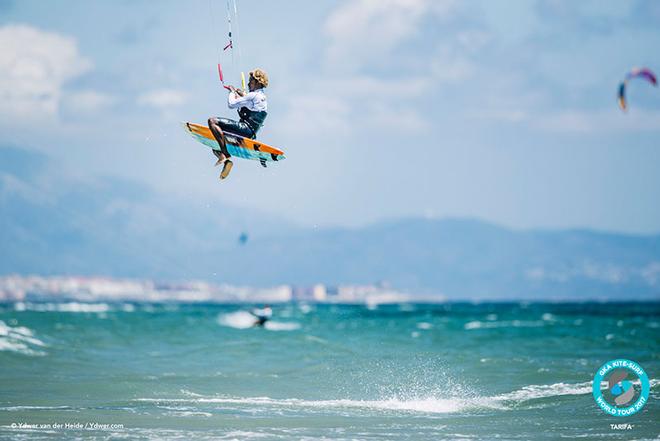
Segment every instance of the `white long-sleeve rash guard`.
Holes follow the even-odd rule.
[[[242,97],[231,91],[228,96],[228,107],[231,109],[235,109],[245,107],[252,111],[267,111],[267,99],[265,94],[261,88],[248,93]]]

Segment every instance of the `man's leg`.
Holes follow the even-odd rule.
[[[217,166],[223,163],[223,168],[220,175],[220,179],[225,179],[229,174],[232,168],[233,164],[229,158],[231,157],[227,149],[224,134],[217,118],[208,118],[208,126],[214,136],[220,147],[222,153],[219,153],[213,150],[214,155],[218,158],[215,164]]]
[[[208,119],[208,126],[214,136],[220,147],[222,153],[217,154],[215,150],[213,151],[218,159],[217,165],[223,162],[230,157],[230,155],[227,150],[226,145],[224,134],[220,126],[217,118],[212,117]]]

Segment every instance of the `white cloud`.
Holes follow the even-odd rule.
[[[338,97],[329,93],[327,94],[322,94],[298,96],[292,97],[289,102],[289,111],[284,115],[281,126],[286,127],[295,127],[298,133],[312,134],[325,133],[345,134],[349,131],[350,115],[350,110],[346,102]]]
[[[62,95],[62,87],[68,81],[91,69],[91,62],[79,54],[76,40],[74,38],[24,25],[8,25],[0,28],[0,91],[0,114],[12,120],[19,120],[36,117],[54,117],[57,113]]]
[[[300,131],[311,133],[325,132],[343,134],[350,134],[352,129],[358,127],[352,122],[360,120],[360,127],[374,127],[380,129],[387,129],[393,126],[403,130],[417,130],[427,127],[427,122],[417,111],[415,98],[419,98],[430,85],[427,77],[408,77],[396,79],[385,79],[364,75],[317,78],[308,81],[303,89],[315,91],[301,96],[291,92],[288,96],[288,110],[281,124],[286,127],[298,127]]]
[[[44,203],[48,202],[50,199],[48,192],[40,188],[36,188],[15,176],[11,174],[0,172],[0,197],[7,196],[17,196],[33,202]]]
[[[397,133],[406,132],[410,133],[424,131],[429,132],[431,126],[428,120],[419,112],[415,109],[411,108],[403,108],[394,112],[390,106],[384,105],[375,105],[369,107],[364,116],[364,124],[384,131],[396,131]]]
[[[443,50],[444,54],[435,58],[431,65],[430,71],[434,80],[443,83],[454,83],[466,80],[472,76],[476,69],[472,62],[464,58],[454,56]]]
[[[76,92],[67,94],[64,100],[64,104],[70,111],[75,112],[87,113],[96,112],[104,109],[110,106],[116,102],[116,100],[113,96],[92,90],[86,90],[84,91]]]
[[[479,53],[483,51],[486,46],[492,39],[492,35],[486,32],[474,29],[462,31],[440,43],[435,49],[435,54],[430,59],[430,72],[434,81],[445,83],[455,83],[464,81],[469,79],[475,74],[478,69],[477,61]]]
[[[635,132],[646,131],[653,132],[660,131],[660,111],[635,109],[623,115],[613,102],[612,109],[604,109],[591,111],[583,110],[569,109],[556,113],[544,115],[538,115],[532,120],[532,124],[538,128],[555,132],[589,133],[600,132]]]
[[[660,112],[648,110],[638,110],[629,115],[621,113],[615,105],[610,109],[589,110],[575,109],[567,109],[556,112],[548,111],[534,111],[525,106],[524,99],[519,104],[524,107],[510,107],[505,104],[499,107],[488,107],[464,111],[467,118],[514,124],[524,123],[533,128],[556,133],[571,133],[578,134],[636,132],[655,132],[660,131]]]
[[[489,120],[508,123],[520,123],[526,121],[528,118],[528,112],[520,109],[491,108],[493,109],[480,109],[466,112],[466,116],[470,118],[477,119]]]
[[[382,59],[398,44],[417,33],[419,21],[430,15],[437,18],[445,18],[451,15],[455,8],[456,0],[356,0],[347,2],[332,13],[325,24],[325,32],[331,41],[326,52],[326,62],[329,66],[340,67],[351,70],[371,61]]]
[[[595,127],[595,116],[583,111],[575,110],[568,110],[549,115],[535,120],[535,125],[540,128],[551,131],[564,132],[581,132],[585,133],[592,132]]]
[[[456,41],[460,44],[462,48],[470,52],[475,52],[483,48],[486,44],[492,40],[492,36],[491,34],[481,30],[467,30],[459,32],[456,36]]]
[[[491,35],[481,30],[467,29],[440,41],[431,43],[429,51],[409,52],[405,61],[393,58],[395,51],[429,30],[429,26],[440,26],[459,17],[460,3],[453,0],[355,0],[341,3],[325,21],[324,31],[329,41],[324,49],[321,74],[310,81],[305,90],[314,90],[315,94],[292,104],[290,118],[305,117],[311,112],[297,110],[299,106],[311,110],[322,108],[333,109],[331,121],[319,122],[320,126],[330,130],[351,130],[352,125],[344,123],[345,119],[362,121],[361,125],[386,130],[394,125],[402,130],[418,131],[427,129],[429,123],[420,108],[418,99],[426,93],[431,94],[440,83],[455,83],[468,80],[478,68],[469,57],[474,57],[491,39]],[[364,73],[371,63],[382,67],[399,64],[387,77]]]
[[[338,93],[348,101],[353,99],[368,100],[396,100],[404,98],[412,98],[417,97],[423,94],[425,89],[430,86],[429,78],[425,76],[415,76],[391,78],[385,79],[367,75],[352,75],[350,76],[345,76],[322,78],[314,80],[314,84],[310,85],[314,90],[326,91],[330,95],[337,96]]]
[[[137,98],[138,104],[154,107],[165,111],[170,108],[181,105],[188,99],[188,95],[184,92],[173,89],[161,89],[143,93]]]

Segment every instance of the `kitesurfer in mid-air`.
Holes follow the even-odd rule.
[[[217,158],[216,166],[223,163],[223,168],[219,179],[225,179],[229,174],[233,165],[227,150],[224,132],[241,136],[246,138],[255,139],[257,133],[261,127],[267,115],[267,99],[263,89],[267,87],[269,82],[266,72],[260,69],[255,69],[249,73],[248,90],[247,94],[243,89],[238,89],[232,86],[227,86],[230,90],[228,97],[228,108],[233,109],[238,109],[239,121],[225,118],[212,117],[208,119],[208,125],[210,129],[221,148],[221,152],[212,151]]]

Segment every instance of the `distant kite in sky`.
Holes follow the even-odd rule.
[[[246,232],[242,232],[238,239],[239,243],[239,244],[244,245],[247,243],[248,239],[249,238],[247,233]]]
[[[628,81],[632,79],[639,78],[644,79],[655,86],[657,86],[657,79],[654,73],[650,69],[646,68],[633,68],[626,76],[623,82],[620,84],[618,94],[618,102],[620,107],[624,112],[627,108],[627,105],[625,97],[625,91]]]

